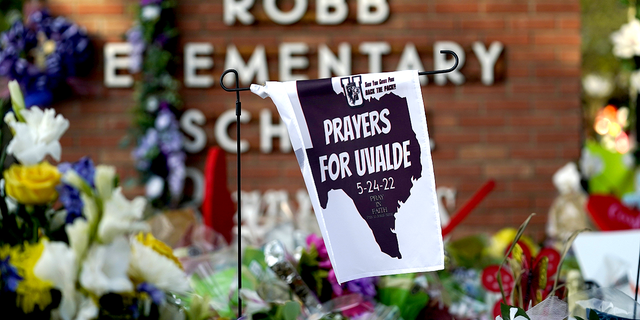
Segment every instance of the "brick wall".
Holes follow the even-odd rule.
[[[466,77],[466,84],[438,86],[430,79],[423,91],[430,133],[437,144],[433,154],[437,186],[456,187],[458,208],[488,179],[496,179],[496,188],[490,195],[455,232],[456,236],[518,225],[532,212],[538,213],[528,231],[542,237],[549,207],[556,194],[550,177],[560,166],[579,157],[581,132],[580,91],[580,9],[578,0],[389,0],[391,11],[389,19],[381,25],[358,25],[355,19],[356,1],[349,0],[350,12],[347,21],[337,26],[320,26],[314,20],[315,1],[311,0],[308,11],[302,21],[290,26],[281,26],[267,19],[259,0],[251,11],[257,17],[254,25],[225,26],[222,19],[223,1],[201,0],[179,0],[178,23],[181,33],[180,55],[185,42],[207,42],[214,46],[214,68],[207,72],[216,78],[216,86],[206,89],[182,89],[185,107],[201,109],[208,119],[205,128],[209,145],[216,145],[212,128],[219,115],[234,106],[235,95],[222,91],[217,81],[224,68],[226,46],[233,42],[247,60],[257,43],[265,46],[271,79],[278,80],[278,45],[283,42],[301,41],[309,44],[309,69],[299,72],[317,78],[317,46],[324,42],[336,53],[339,42],[349,42],[352,47],[352,73],[368,72],[368,58],[358,53],[358,45],[364,41],[385,41],[391,45],[392,53],[383,57],[383,71],[394,71],[406,42],[414,43],[426,69],[433,69],[433,45],[435,41],[451,40],[457,42],[466,50],[467,60],[462,72]],[[98,52],[95,72],[88,82],[89,95],[60,102],[55,107],[71,120],[71,127],[63,140],[63,159],[72,161],[88,153],[98,162],[117,165],[129,195],[141,193],[141,188],[130,182],[137,175],[130,159],[130,148],[118,147],[130,123],[127,112],[133,105],[131,89],[107,89],[102,82],[102,48],[105,42],[120,41],[132,22],[132,1],[114,0],[50,0],[48,4],[54,14],[64,15],[85,26],[92,35]],[[242,125],[243,137],[251,143],[250,151],[242,155],[244,190],[286,189],[292,193],[304,185],[293,153],[262,154],[259,150],[259,111],[264,108],[275,109],[271,102],[246,93],[242,95],[243,107],[253,115],[251,122]],[[480,65],[470,47],[475,40],[489,46],[494,40],[504,43],[504,50],[496,66],[496,83],[488,87],[480,83]],[[229,187],[235,190],[235,155],[228,154]],[[205,151],[189,157],[189,164],[202,169]],[[283,1],[283,9],[293,1]]]

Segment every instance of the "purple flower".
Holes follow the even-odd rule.
[[[19,282],[24,279],[18,274],[17,270],[10,262],[10,256],[7,256],[4,260],[0,260],[0,273],[3,286],[2,289],[3,292],[15,292]]]
[[[367,278],[363,278],[349,281],[344,284],[343,283],[343,287],[353,293],[358,293],[366,297],[373,297],[377,294],[375,286],[377,278],[373,277],[369,277]]]
[[[165,299],[165,295],[163,291],[150,284],[146,282],[142,282],[137,288],[138,292],[143,292],[148,294],[153,302],[157,305],[161,305],[164,303]]]
[[[128,41],[132,47],[132,51],[130,55],[130,63],[129,68],[132,73],[136,73],[140,71],[142,67],[143,59],[143,54],[146,46],[143,34],[142,29],[138,24],[129,30],[126,35]]]
[[[328,269],[332,268],[331,262],[330,262],[328,254],[326,247],[322,238],[314,234],[310,234],[306,240],[308,246],[314,245],[318,253],[319,263],[319,267],[324,269]]]
[[[60,201],[64,206],[67,212],[66,222],[67,224],[72,223],[77,218],[82,217],[83,203],[80,196],[80,191],[69,185],[65,184],[61,184],[56,188],[58,192]],[[62,174],[66,173],[69,169],[73,169],[86,183],[92,187],[94,187],[94,182],[95,168],[93,162],[90,158],[86,156],[73,163],[62,163],[58,165],[58,169]]]
[[[169,190],[173,198],[179,197],[182,193],[186,174],[185,165],[186,154],[183,152],[175,152],[168,155],[167,160],[167,165],[169,173],[167,178],[169,185]]]

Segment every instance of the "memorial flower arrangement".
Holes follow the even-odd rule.
[[[173,319],[186,317],[184,311],[172,302],[172,292],[187,293],[190,288],[181,264],[169,247],[148,233],[149,227],[142,219],[147,202],[142,196],[129,200],[123,195],[114,166],[94,165],[91,159],[85,157],[73,163],[52,163],[60,160],[61,152],[60,138],[70,125],[69,121],[52,109],[26,108],[18,83],[12,80],[9,85],[13,110],[5,116],[4,122],[12,129],[13,137],[3,153],[0,162],[4,163],[5,156],[12,156],[16,161],[3,171],[0,205],[0,299],[4,311],[22,318],[83,319],[157,319],[162,316]]]
[[[0,75],[16,81],[26,90],[25,101],[27,107],[34,105],[46,106],[52,103],[73,82],[73,78],[82,75],[87,68],[92,53],[90,41],[85,30],[81,27],[62,17],[52,17],[47,10],[37,10],[29,15],[25,24],[18,18],[9,29],[0,35]]]
[[[186,156],[183,146],[183,137],[179,129],[178,116],[180,112],[181,102],[178,92],[178,83],[171,74],[174,67],[175,58],[174,53],[178,32],[175,26],[175,1],[161,0],[141,0],[136,23],[127,33],[126,37],[132,48],[130,71],[134,73],[140,73],[140,78],[137,82],[135,94],[136,106],[134,110],[136,128],[131,131],[137,142],[137,146],[132,154],[146,188],[146,196],[156,208],[174,208],[180,203],[185,177],[185,164]]]

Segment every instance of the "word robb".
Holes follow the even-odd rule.
[[[377,134],[388,134],[391,130],[391,124],[388,119],[389,111],[386,107],[379,112],[375,111],[363,113],[356,115],[324,120],[323,124],[326,144],[343,142],[375,136]],[[406,168],[410,166],[408,146],[411,141],[406,141],[374,146],[354,151],[355,167],[358,176],[380,172],[396,170],[402,167]],[[350,165],[350,156],[348,152],[342,152],[338,154],[324,155],[319,157],[321,182],[327,181],[327,172],[330,179],[334,181],[340,178],[349,177],[353,175]]]

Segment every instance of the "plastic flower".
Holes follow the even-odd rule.
[[[140,221],[143,216],[143,212],[146,205],[146,199],[143,197],[137,197],[131,201],[127,200],[122,193],[121,186],[115,189],[112,195],[104,204],[103,215],[98,227],[98,236],[101,241],[108,243],[118,236],[132,232],[147,231],[148,225],[144,222]]]
[[[32,165],[41,162],[47,155],[51,155],[56,161],[60,161],[61,151],[61,147],[59,140],[69,126],[69,121],[59,114],[57,116],[53,109],[42,110],[36,106],[28,110],[21,110],[20,115],[24,118],[25,122],[15,122],[11,121],[6,124],[16,133],[7,147],[7,153],[14,155],[19,162],[25,165]]]
[[[77,263],[77,257],[75,251],[63,242],[45,242],[43,253],[34,268],[34,274],[39,278],[51,282],[55,288],[59,290],[62,294],[62,299],[59,307],[61,319],[72,319],[76,312],[77,305],[76,302],[76,283],[78,266]]]
[[[132,258],[130,262],[128,274],[137,282],[145,282],[150,284],[161,290],[169,291],[186,292],[189,288],[189,284],[185,273],[180,266],[171,259],[157,252],[152,248],[146,246],[134,238],[131,242],[131,248]]]
[[[626,24],[622,25],[618,31],[612,33],[610,37],[614,47],[613,52],[614,55],[621,58],[631,58],[636,55],[640,55],[640,21],[634,19]]]
[[[46,161],[36,165],[22,165],[14,164],[8,169],[4,171],[3,175],[6,183],[5,188],[7,194],[21,203],[29,205],[39,205],[48,203],[55,200],[57,197],[56,187],[60,181],[61,176],[56,167],[51,165]]]
[[[127,274],[129,263],[131,256],[131,251],[128,243],[124,237],[118,237],[107,245],[95,245],[90,248],[86,259],[83,263],[80,275],[80,284],[86,289],[97,296],[101,296],[106,293],[112,292],[116,293],[131,292],[134,288]]]

